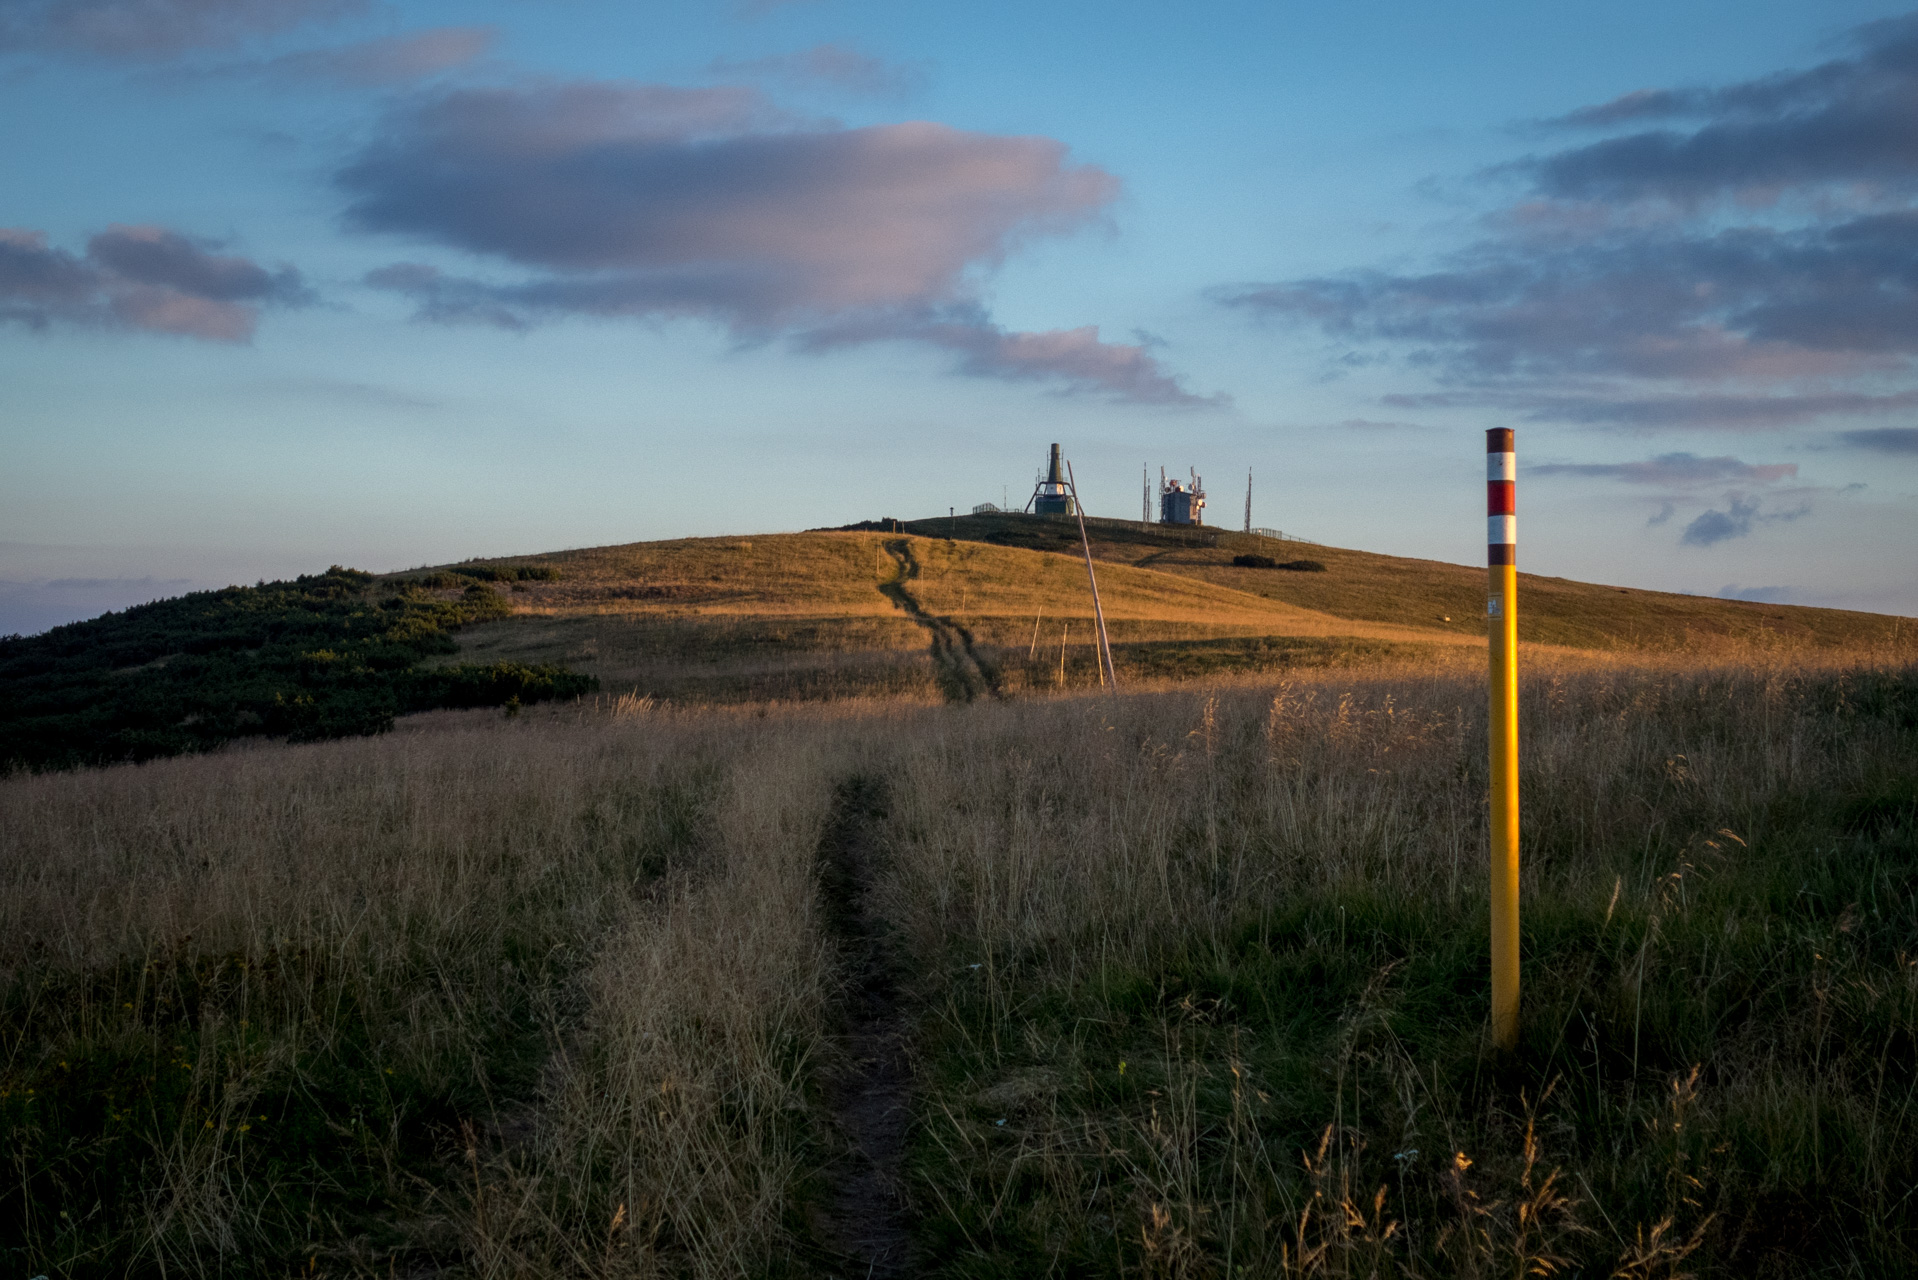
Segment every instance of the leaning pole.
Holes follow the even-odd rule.
[[[1488,586],[1491,950],[1492,1030],[1494,1043],[1499,1050],[1515,1049],[1518,1040],[1520,1000],[1519,924],[1519,814],[1514,431],[1507,428],[1487,431],[1488,525]]]

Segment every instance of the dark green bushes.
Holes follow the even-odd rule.
[[[209,749],[242,736],[273,736],[306,741],[382,732],[401,713],[443,706],[480,706],[577,696],[591,681],[558,668],[492,667],[418,670],[421,660],[457,651],[450,632],[466,623],[505,617],[511,610],[495,590],[462,576],[463,596],[445,601],[403,583],[395,594],[376,586],[372,574],[335,566],[322,575],[193,594],[143,605],[34,636],[0,639],[0,768],[53,768],[143,759]]]
[[[1279,562],[1268,556],[1251,553],[1246,553],[1233,556],[1232,564],[1237,567],[1276,569],[1301,572],[1326,572],[1326,567],[1322,562],[1304,559],[1285,562]]]
[[[404,584],[434,589],[460,588],[476,582],[517,583],[531,581],[554,581],[560,579],[559,571],[549,566],[512,566],[458,565],[447,569],[431,571],[401,579]]]

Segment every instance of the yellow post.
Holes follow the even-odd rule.
[[[1515,533],[1515,467],[1514,432],[1508,428],[1487,431],[1488,479],[1488,572],[1491,942],[1492,1034],[1497,1049],[1512,1050],[1518,1043],[1520,999],[1518,718]]]

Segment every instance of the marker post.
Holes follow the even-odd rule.
[[[1519,931],[1519,814],[1514,431],[1507,428],[1487,431],[1488,527],[1488,584],[1491,946],[1492,1035],[1498,1050],[1513,1050],[1518,1043],[1520,998]]]

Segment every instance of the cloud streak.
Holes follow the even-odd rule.
[[[1840,438],[1844,443],[1853,447],[1894,455],[1918,455],[1918,428],[1906,427],[1894,427],[1857,430],[1841,433]]]
[[[1611,464],[1542,464],[1525,467],[1527,476],[1567,476],[1615,479],[1626,483],[1674,488],[1724,483],[1728,481],[1766,484],[1797,477],[1798,464],[1750,464],[1731,456],[1703,457],[1685,452],[1674,452],[1642,460]]]
[[[43,232],[0,228],[0,319],[41,331],[57,323],[154,332],[228,343],[250,342],[263,306],[300,306],[312,300],[297,271],[287,266],[272,271],[244,257],[215,253],[209,244],[161,227],[116,225],[90,238],[84,256],[50,247]]]
[[[875,97],[890,98],[902,97],[918,87],[924,76],[921,69],[885,61],[844,45],[826,43],[793,53],[746,60],[716,59],[707,70],[722,77],[771,82],[797,88],[822,88]]]
[[[350,224],[361,231],[404,236],[519,269],[519,278],[491,281],[409,261],[379,270],[367,282],[414,298],[424,320],[520,328],[565,315],[710,319],[749,341],[785,335],[810,351],[881,341],[918,341],[958,354],[960,371],[1158,403],[1199,403],[1140,346],[1102,343],[1091,328],[1021,335],[992,323],[975,295],[980,277],[1032,239],[1070,233],[1100,221],[1120,190],[1118,178],[1094,166],[1071,163],[1064,145],[1049,138],[980,134],[922,121],[844,130],[794,121],[750,88],[687,89],[591,81],[524,89],[463,89],[421,97],[393,112],[372,142],[338,173]]]
[[[496,28],[481,26],[449,26],[346,45],[287,54],[244,69],[268,76],[324,82],[359,88],[375,88],[409,83],[467,66],[490,51],[499,36]]]
[[[0,10],[0,51],[54,52],[143,61],[164,60],[197,50],[230,47],[251,39],[274,35],[308,23],[337,19],[365,8],[364,0],[9,0]]]

